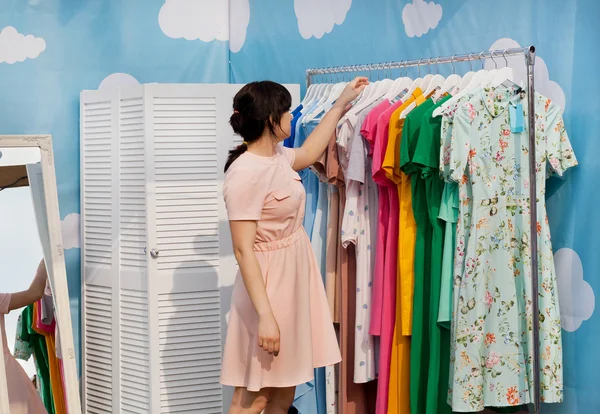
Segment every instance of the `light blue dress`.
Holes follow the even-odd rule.
[[[293,406],[297,409],[300,414],[326,414],[326,383],[325,368],[317,368],[315,371],[315,379],[302,385],[297,386]],[[315,173],[308,168],[298,172],[306,191],[306,199],[305,216],[303,221],[303,225],[312,243],[314,233],[324,241],[326,237],[326,219],[322,221],[325,226],[321,225],[315,232],[314,226],[318,208],[323,209],[322,204],[319,207],[319,197],[321,183]],[[296,121],[294,134],[293,147],[298,148],[302,146],[308,136],[318,124],[318,122],[310,122],[304,125],[302,121],[306,113],[310,113],[313,107],[307,109],[307,111],[303,111],[301,116]],[[323,276],[324,274],[324,261],[320,259],[325,257],[325,249],[323,248],[321,253],[317,257]],[[325,191],[322,202],[325,202],[325,207],[324,218],[327,214],[327,200]],[[324,230],[320,229],[324,226]]]

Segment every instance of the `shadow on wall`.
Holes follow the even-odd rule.
[[[221,413],[229,404],[233,390],[220,385],[221,355],[228,323],[227,318],[231,301],[232,285],[220,286],[224,276],[219,273],[224,271],[217,267],[219,258],[214,242],[218,234],[192,236],[193,251],[190,258],[180,259],[177,268],[172,271],[172,284],[165,287],[158,295],[159,316],[160,372],[162,410],[166,412],[174,408],[193,410],[206,413]],[[182,250],[168,252],[170,258],[183,256],[173,256],[183,254]],[[224,237],[229,237],[228,227]],[[231,278],[227,273],[225,279]]]

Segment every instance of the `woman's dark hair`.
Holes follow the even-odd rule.
[[[233,102],[233,113],[230,118],[230,124],[235,132],[243,138],[246,144],[242,144],[230,151],[225,167],[225,172],[235,160],[247,150],[247,145],[260,138],[266,127],[274,136],[276,127],[280,125],[282,115],[291,108],[291,96],[288,90],[280,84],[270,81],[260,81],[247,84],[235,95]]]

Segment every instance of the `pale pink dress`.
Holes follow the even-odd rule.
[[[2,331],[3,351],[8,391],[9,396],[10,414],[46,414],[47,412],[35,388],[22,367],[13,356],[8,348],[5,327],[4,315],[8,314],[11,295],[0,293],[0,327]]]
[[[305,206],[305,191],[298,174],[291,168],[295,155],[294,150],[278,146],[274,157],[263,157],[247,152],[240,156],[231,166],[226,174],[223,190],[229,220],[258,220],[254,250],[262,272],[269,300],[280,329],[280,353],[276,358],[258,347],[257,327],[258,318],[239,271],[233,288],[231,309],[222,365],[221,381],[224,385],[245,387],[250,391],[256,391],[268,387],[288,387],[302,384],[314,378],[314,368],[333,365],[341,361],[341,356],[320,271],[307,235],[302,226]]]

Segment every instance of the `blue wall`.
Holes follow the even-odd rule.
[[[600,257],[597,253],[600,219],[594,215],[600,196],[595,186],[600,167],[593,157],[600,152],[600,141],[595,138],[600,129],[599,78],[595,71],[600,65],[598,18],[600,3],[595,0],[463,0],[435,0],[438,6],[418,0],[406,8],[408,0],[258,0],[231,0],[231,36],[233,54],[229,49],[224,1],[196,1],[188,14],[177,10],[177,0],[170,0],[162,15],[164,26],[158,20],[164,0],[2,0],[0,7],[0,29],[12,25],[19,33],[44,39],[45,47],[38,55],[13,64],[1,63],[8,47],[0,42],[0,134],[51,133],[54,137],[61,218],[79,211],[79,92],[84,89],[96,89],[104,78],[113,73],[128,73],[141,82],[246,82],[259,79],[305,84],[305,68],[398,60],[486,50],[503,37],[522,45],[535,44],[543,61],[538,67],[539,91],[554,99],[564,93],[565,121],[581,165],[565,180],[548,182],[549,208],[555,250],[562,249],[559,277],[563,279],[561,303],[569,331],[564,331],[565,403],[544,411],[570,414],[600,412],[600,394],[596,392],[600,354],[595,350],[600,339],[600,321],[593,312],[593,292],[600,288]],[[76,341],[79,335],[80,252],[75,248],[66,253]],[[431,24],[425,27],[416,26],[414,18],[403,24],[403,10],[406,16],[427,16]],[[467,63],[456,67],[460,74],[470,69]],[[450,68],[440,68],[440,73],[449,73]],[[507,39],[496,44],[511,44]]]

